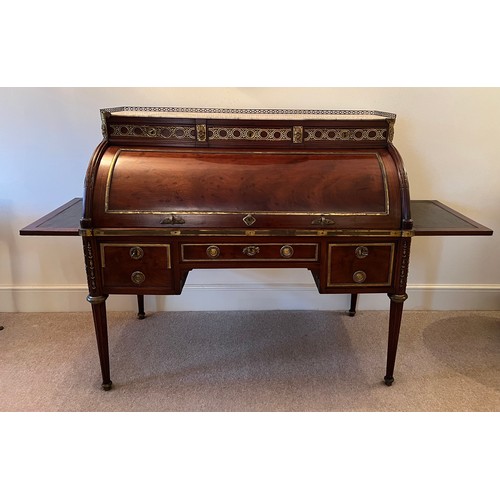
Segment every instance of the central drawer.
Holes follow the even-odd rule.
[[[196,244],[181,244],[181,258],[183,262],[209,262],[213,261],[236,262],[254,261],[267,262],[290,261],[294,262],[303,261],[314,262],[318,261],[318,244],[313,243],[219,243]]]

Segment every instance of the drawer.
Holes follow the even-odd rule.
[[[157,288],[170,287],[172,282],[172,275],[170,249],[170,245],[164,244],[123,244],[101,243],[100,247],[101,255],[101,265],[103,269],[103,283],[105,287]]]
[[[196,244],[185,244],[181,245],[181,258],[183,262],[236,261],[240,262],[245,261],[273,262],[282,261],[307,261],[314,262],[318,260],[318,244],[314,243],[284,243],[218,243]]]
[[[349,287],[358,286],[362,287],[377,286],[387,286],[391,284],[392,280],[393,264],[395,245],[394,243],[360,243],[350,244],[328,244],[328,264],[327,287]]]

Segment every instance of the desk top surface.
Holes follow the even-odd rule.
[[[476,236],[493,234],[492,230],[474,221],[436,200],[412,200],[411,205],[411,211],[414,227],[415,236],[438,236],[469,235]],[[20,230],[20,235],[57,236],[78,236],[83,207],[81,198],[74,198],[60,207]]]

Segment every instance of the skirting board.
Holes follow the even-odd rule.
[[[181,296],[145,296],[145,311],[202,311],[225,310],[344,310],[349,309],[349,295],[320,295],[314,285],[298,283],[232,284],[200,284],[186,285]],[[500,310],[500,285],[495,284],[481,285],[447,285],[408,285],[407,290],[409,297],[405,304],[406,310]],[[0,312],[73,312],[90,310],[90,305],[86,302],[87,290],[86,285],[54,286],[0,286]],[[389,300],[385,294],[360,294],[358,301],[358,310],[389,310]],[[136,301],[134,296],[122,295],[111,295],[107,301],[107,310],[112,311],[123,311],[136,310]]]

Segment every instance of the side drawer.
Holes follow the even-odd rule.
[[[269,262],[288,261],[296,262],[303,261],[316,262],[318,259],[318,244],[313,243],[219,243],[214,242],[205,244],[181,244],[181,258],[183,262],[238,261],[238,262],[251,261]]]
[[[151,288],[170,288],[172,284],[172,276],[170,244],[145,244],[137,243],[125,244],[101,243],[100,247],[103,276],[103,283],[105,287],[125,287],[146,289]]]
[[[363,287],[374,286],[388,286],[392,283],[393,264],[395,248],[395,243],[352,243],[344,244],[328,244],[328,264],[327,287],[347,287],[358,286]]]

